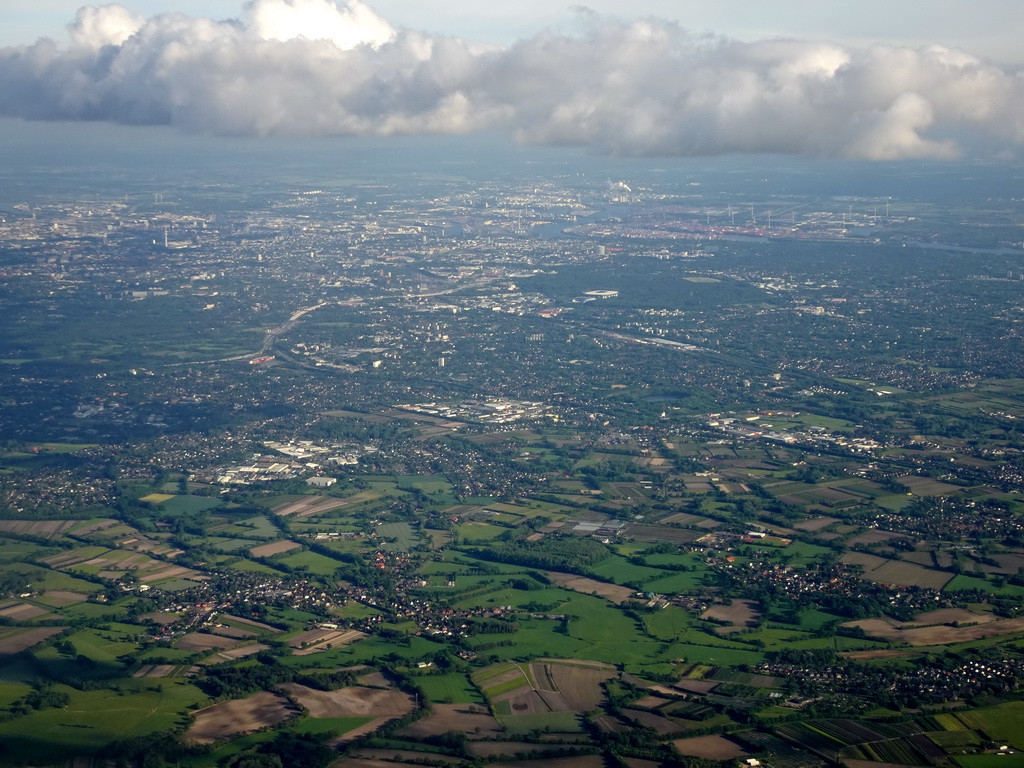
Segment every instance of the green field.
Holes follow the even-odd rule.
[[[284,730],[300,733],[311,734],[345,734],[371,721],[374,718],[360,717],[349,717],[345,718],[301,718],[288,725]]]
[[[321,554],[309,551],[300,551],[293,554],[276,557],[273,561],[286,564],[292,567],[305,567],[312,573],[320,575],[333,575],[336,569],[342,566],[341,562]]]
[[[640,587],[647,582],[662,578],[666,572],[656,568],[633,564],[621,556],[614,555],[597,564],[590,569],[592,574],[597,578],[612,582],[616,584]]]
[[[257,546],[263,543],[261,540],[254,539],[209,537],[205,543],[215,551],[229,553],[247,549]]]
[[[71,701],[66,707],[42,710],[0,724],[0,736],[10,752],[30,764],[61,762],[71,755],[97,750],[113,739],[170,729],[185,722],[184,711],[188,706],[206,701],[205,695],[192,685],[177,681],[125,680],[118,683],[119,692],[114,690],[80,691],[62,685],[57,688],[71,696]]]
[[[236,755],[276,737],[276,731],[265,731],[242,736],[219,746],[209,754],[187,761],[183,761],[182,766],[187,765],[191,768],[213,768],[222,765]]]
[[[479,543],[492,541],[502,535],[509,533],[510,529],[502,526],[479,522],[471,522],[467,523],[463,523],[455,527],[455,533],[461,543]]]
[[[485,704],[484,700],[477,689],[473,686],[466,675],[459,673],[446,673],[448,674],[419,676],[414,678],[415,684],[421,688],[430,701],[440,703],[470,703]]]
[[[130,603],[121,604],[95,603],[85,602],[75,605],[60,609],[61,614],[73,618],[85,618],[90,619],[102,617],[119,618],[126,616]],[[195,582],[190,582],[193,586]]]
[[[658,640],[673,641],[693,626],[694,620],[688,612],[676,606],[668,606],[667,608],[648,614],[643,614],[643,620],[647,633]]]
[[[451,485],[443,475],[430,475],[426,476],[414,475],[395,476],[395,482],[398,487],[402,489],[406,489],[410,488],[418,490],[428,495],[447,495],[451,494],[453,490]]]
[[[662,577],[643,582],[642,587],[643,591],[661,594],[686,593],[695,589],[703,583],[703,572],[698,571],[669,573]]]
[[[176,495],[165,501],[159,503],[161,510],[175,514],[184,514],[198,512],[220,506],[222,502],[220,499],[207,497],[184,495]]]
[[[281,576],[281,572],[269,566],[262,563],[258,563],[247,559],[241,558],[225,567],[231,570],[245,572],[262,573]]]
[[[389,541],[383,547],[390,551],[407,552],[418,543],[419,537],[418,531],[414,530],[413,526],[406,522],[381,523],[376,529],[376,534]]]
[[[18,571],[28,575],[32,589],[39,590],[50,590],[72,591],[91,594],[101,591],[102,587],[94,582],[83,580],[62,572],[28,565],[18,565]]]
[[[979,590],[995,594],[1019,597],[1024,596],[1024,587],[1007,584],[1000,587],[985,579],[960,574],[955,576],[942,590],[947,592],[961,590]]]
[[[251,537],[259,539],[273,539],[280,536],[280,531],[267,516],[257,516],[237,521],[235,524],[222,528],[214,527],[210,531],[220,534],[245,537]]]
[[[504,715],[499,717],[500,722],[513,734],[526,734],[535,730],[547,731],[559,733],[578,733],[583,731],[583,727],[575,712],[549,712],[545,713],[520,715]]]
[[[42,546],[35,543],[23,542],[0,538],[0,565],[11,563],[22,563],[27,560],[46,556],[58,552],[55,548]]]
[[[957,717],[970,728],[982,731],[988,738],[1003,744],[1007,744],[1018,750],[1024,750],[1024,730],[1020,727],[1024,721],[1024,701],[1012,701],[991,707],[958,713]]]
[[[953,757],[957,764],[963,768],[1024,768],[1024,753],[1010,754],[969,755]]]

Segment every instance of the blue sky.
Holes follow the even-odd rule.
[[[440,34],[459,36],[490,43],[507,44],[550,26],[559,27],[571,23],[573,5],[583,5],[603,14],[634,17],[653,16],[673,20],[696,32],[710,31],[747,41],[780,36],[842,43],[859,47],[877,42],[918,46],[935,43],[962,48],[977,55],[1008,64],[1024,64],[1024,0],[771,0],[634,0],[628,4],[618,0],[594,0],[581,4],[546,0],[518,0],[514,2],[488,2],[484,0],[372,0],[369,4],[394,25]],[[60,39],[82,3],[78,0],[3,0],[0,9],[0,46],[29,43],[44,35]],[[242,0],[123,0],[122,5],[145,16],[171,11],[217,19],[237,17],[241,12]]]

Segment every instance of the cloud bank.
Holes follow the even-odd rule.
[[[925,49],[882,47],[855,49],[829,44],[779,40],[750,43],[692,35],[673,23],[650,19],[626,23],[583,13],[579,32],[569,35],[547,31],[506,48],[483,47],[467,41],[394,28],[359,0],[254,0],[245,6],[240,19],[220,21],[171,13],[144,19],[117,5],[81,8],[64,46],[45,38],[31,45],[0,49],[0,115],[36,120],[100,120],[131,124],[169,124],[191,131],[233,135],[340,135],[457,134],[487,130],[508,132],[521,142],[585,146],[601,152],[629,155],[707,155],[738,152],[808,154],[881,160],[958,155],[954,141],[934,137],[967,128],[1003,141],[1024,143],[1024,75],[963,52],[937,46]]]

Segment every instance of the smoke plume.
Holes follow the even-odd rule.
[[[189,131],[244,135],[322,135],[457,134],[483,130],[506,131],[523,142],[586,146],[602,152],[632,155],[704,155],[735,152],[808,154],[875,159],[957,156],[959,147],[946,137],[966,128],[1003,141],[1024,142],[1024,75],[946,47],[853,49],[831,44],[778,40],[750,43],[692,35],[673,23],[650,19],[626,23],[583,14],[579,31],[572,35],[544,32],[504,49],[393,27],[359,0],[252,0],[238,19],[219,21],[171,13],[144,19],[117,5],[81,8],[64,46],[45,38],[31,45],[0,49],[0,115],[37,120],[99,120],[133,124],[170,124]]]

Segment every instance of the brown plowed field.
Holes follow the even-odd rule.
[[[301,548],[301,544],[288,540],[275,542],[254,547],[249,550],[251,555],[255,557],[268,557]]]
[[[840,562],[855,565],[861,565],[864,569],[863,579],[896,586],[917,586],[940,590],[953,578],[953,573],[926,568],[912,563],[890,560],[866,553],[856,552],[847,552],[840,558]]]
[[[83,602],[89,599],[87,595],[75,592],[55,590],[56,591],[47,591],[41,596],[40,601],[55,607],[65,607]]]
[[[683,691],[700,694],[707,694],[720,684],[718,681],[708,680],[700,680],[682,679],[673,685],[673,687]]]
[[[503,735],[503,727],[488,712],[484,707],[464,704],[434,704],[430,715],[413,723],[400,731],[400,735],[415,738],[422,738],[451,731],[458,731],[466,734],[468,738],[487,738]]]
[[[545,571],[545,575],[553,582],[561,587],[586,594],[596,594],[614,603],[619,604],[633,597],[635,590],[610,583],[566,573]]]
[[[579,712],[587,712],[598,708],[604,700],[604,692],[601,684],[618,675],[614,669],[604,669],[576,666],[565,664],[546,665],[550,668],[550,675],[568,704],[570,709]]]
[[[390,684],[386,677],[379,671],[371,671],[358,677],[357,682],[363,686],[383,688],[389,688]]]
[[[845,542],[847,546],[851,547],[858,544],[867,545],[878,544],[886,542],[895,538],[908,538],[903,534],[874,529],[858,535]]]
[[[139,576],[139,580],[145,583],[150,583],[174,577],[180,577],[184,578],[195,572],[180,566],[170,566]]]
[[[656,761],[652,761],[636,758],[622,757],[623,762],[630,768],[662,768],[663,763]]]
[[[0,655],[15,654],[25,650],[67,629],[69,627],[42,627],[23,631],[10,631],[3,629],[0,638]]]
[[[281,723],[297,714],[286,699],[278,694],[267,692],[261,692],[245,699],[222,702],[195,713],[195,721],[185,734],[185,739],[202,744],[208,744],[237,735],[254,731]]]
[[[600,754],[567,758],[548,759],[542,760],[544,768],[605,768],[605,763]],[[510,763],[494,763],[488,768],[523,768],[522,762],[512,762]]]
[[[211,632],[216,635],[226,637],[237,639],[246,639],[258,636],[256,632],[232,627],[221,626],[212,628]]]
[[[217,649],[227,649],[236,647],[240,643],[236,640],[212,635],[204,633],[191,633],[183,636],[179,639],[175,645],[177,649],[193,651],[201,651]]]
[[[913,475],[908,475],[895,478],[897,482],[906,487],[917,496],[925,496],[946,495],[955,493],[961,490],[959,486],[943,483],[932,478],[923,476]]]
[[[298,500],[289,502],[273,510],[277,515],[284,516],[294,515],[298,517],[306,517],[372,500],[380,497],[380,493],[373,491],[365,491],[350,497],[343,498],[311,496]]]
[[[0,610],[0,616],[11,620],[17,622],[27,621],[41,617],[51,615],[51,612],[43,608],[26,603],[18,603]]]
[[[317,629],[302,634],[289,641],[289,645],[296,649],[293,654],[299,656],[308,655],[325,650],[330,646],[347,645],[366,637],[365,633],[355,630],[346,629],[334,630],[325,630]]]
[[[679,724],[668,718],[655,714],[634,709],[623,709],[623,715],[628,718],[639,722],[642,726],[650,728],[654,730],[661,735],[666,735],[683,730]]]
[[[44,558],[40,561],[55,569],[60,570],[71,565],[80,563],[90,558],[89,554],[84,554],[78,550]]]
[[[512,715],[519,715],[545,713],[551,710],[537,691],[520,689],[512,693],[504,696],[499,697],[494,701],[508,701]]]
[[[531,753],[542,752],[553,748],[549,745],[523,742],[475,742],[467,745],[467,750],[475,757],[482,757],[487,758],[505,756],[511,757],[519,753]]]
[[[434,752],[416,752],[407,750],[363,748],[353,753],[352,757],[371,760],[393,760],[389,765],[393,767],[395,764],[394,759],[396,758],[404,762],[419,763],[425,759],[437,764],[462,764],[465,759]]]
[[[735,743],[721,736],[712,735],[676,740],[672,742],[676,750],[682,755],[722,761],[727,760],[733,760],[746,757],[747,753]]]
[[[859,626],[867,635],[891,641],[904,642],[914,647],[949,644],[976,640],[1024,631],[1024,618],[996,620],[969,626],[956,627],[943,624],[933,626],[904,628],[899,623],[884,619],[873,619],[850,622],[842,626]]]
[[[672,700],[657,696],[647,696],[643,698],[632,702],[632,706],[641,709],[656,709],[671,702]]]
[[[906,628],[939,624],[948,624],[959,623],[963,625],[988,623],[997,620],[997,617],[990,613],[977,614],[963,608],[946,608],[916,614],[913,621],[904,624]]]
[[[827,527],[834,523],[839,522],[839,518],[824,516],[799,522],[793,526],[795,529],[807,532],[815,532]]]
[[[145,665],[138,670],[133,674],[133,678],[161,678],[170,676],[177,667],[176,665]]]
[[[258,643],[222,651],[214,654],[199,663],[204,665],[220,663],[224,661],[235,660],[258,653],[269,648],[269,646]]]
[[[289,683],[278,686],[300,704],[315,718],[374,717],[399,717],[413,711],[414,703],[410,696],[396,689],[384,690],[370,688],[350,687],[332,691],[321,691],[294,683]]]
[[[65,530],[75,525],[77,521],[69,520],[42,521],[6,520],[0,520],[0,531],[33,536],[50,539],[57,538]]]
[[[856,661],[877,659],[898,658],[915,655],[913,651],[903,651],[884,649],[874,649],[874,650],[843,652],[838,654],[840,657]]]
[[[722,629],[739,628],[745,628],[751,625],[760,615],[755,601],[745,600],[734,600],[728,605],[712,605],[701,615],[701,619],[714,619],[720,621],[727,621],[732,626]]]
[[[116,520],[110,519],[103,519],[76,530],[75,535],[80,537],[84,537],[90,534],[117,526],[120,523]]]
[[[257,629],[276,633],[281,632],[281,630],[271,626],[254,620],[226,613],[218,615],[220,619],[245,624],[253,627]]]
[[[538,690],[537,694],[551,711],[575,711],[575,710],[564,695],[559,692],[543,690]]]
[[[634,726],[616,717],[608,715],[603,715],[594,719],[594,724],[602,731],[608,733],[623,733],[634,729]]]

